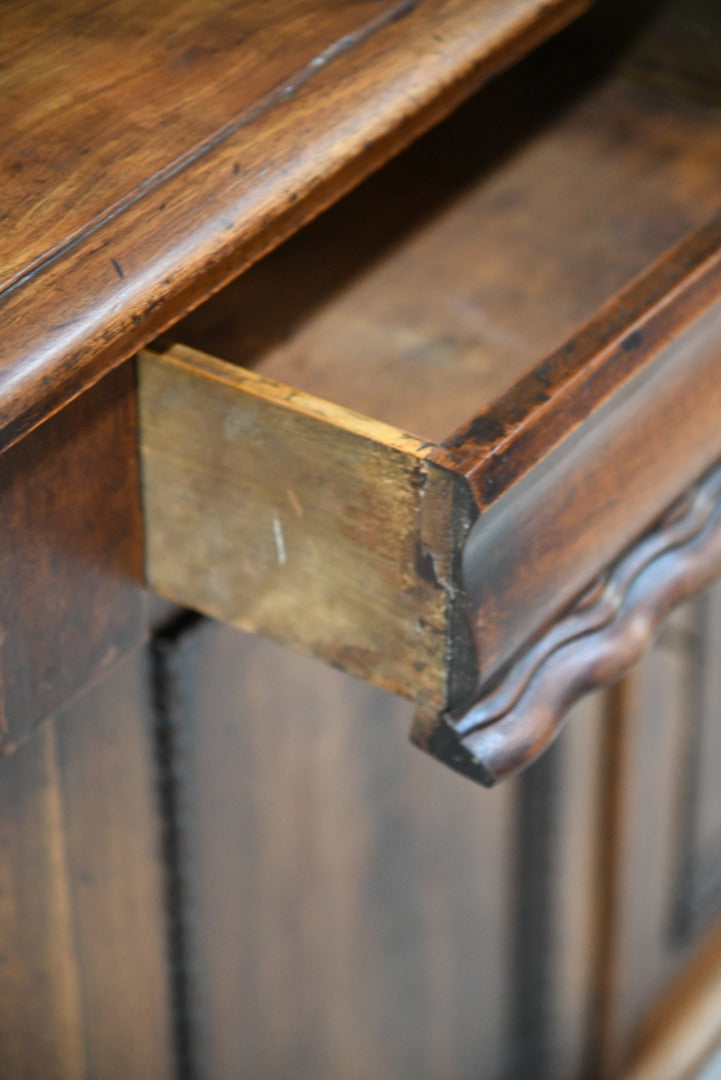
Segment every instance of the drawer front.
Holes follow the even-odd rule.
[[[713,580],[721,567],[717,463],[721,457],[721,218],[702,225],[718,207],[721,133],[716,112],[626,79],[644,69],[642,49],[619,74],[600,71],[598,52],[637,37],[645,17],[598,10],[470,104],[448,123],[239,281],[221,307],[176,327],[178,345],[139,358],[148,582],[172,599],[285,642],[417,702],[413,740],[451,766],[488,785],[530,763],[555,737],[569,708],[582,694],[620,678],[648,647],[671,609]],[[561,80],[564,109],[547,86]]]
[[[266,633],[418,702],[414,739],[450,764],[487,784],[527,764],[555,737],[568,707],[585,692],[618,678],[648,648],[667,612],[721,572],[721,476],[705,472],[721,455],[721,302],[721,225],[715,221],[668,254],[503,398],[438,446],[182,346],[138,358],[148,581],[166,596],[251,630]]]

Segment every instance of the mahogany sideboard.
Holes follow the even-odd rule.
[[[390,0],[9,2],[1,6],[0,479],[4,520],[0,553],[0,1078],[406,1078],[436,1080],[680,1080],[708,1067],[721,1040],[721,684],[721,259],[721,12],[714,0]]]

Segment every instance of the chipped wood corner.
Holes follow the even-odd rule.
[[[461,548],[475,517],[465,478],[427,460],[432,446],[407,433],[183,346],[161,354],[145,352],[138,357],[142,473],[146,528],[146,575],[149,586],[171,599],[249,631],[261,633],[439,713],[477,685],[476,661],[461,579]]]
[[[419,708],[411,735],[414,742],[452,768],[488,786],[527,767],[557,738],[572,706],[586,694],[619,680],[651,647],[659,629],[672,610],[718,578],[721,573],[721,463],[689,490],[564,612],[516,658],[500,678],[480,689],[475,700],[440,717]]]

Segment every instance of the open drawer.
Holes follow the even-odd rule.
[[[583,693],[618,678],[647,648],[667,611],[721,573],[721,333],[721,217],[721,113],[709,102],[694,102],[633,78],[644,62],[625,58],[615,69],[592,21],[572,29],[485,91],[372,179],[176,327],[173,339],[139,355],[139,395],[148,583],[167,597],[252,631],[262,632],[418,703],[414,740],[456,769],[489,784],[527,764],[553,740],[570,705]]]

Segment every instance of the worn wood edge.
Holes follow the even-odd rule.
[[[472,12],[450,13],[441,26],[430,2],[401,5],[405,18],[390,21],[352,50],[342,51],[307,80],[260,132],[251,124],[208,148],[157,188],[150,188],[125,211],[95,225],[91,233],[60,253],[0,299],[4,312],[4,364],[0,371],[0,449],[9,446],[151,340],[330,205],[457,106],[491,77],[513,64],[588,8],[590,0],[550,0],[493,36],[480,35]],[[302,115],[310,96],[322,99],[338,84],[348,100],[364,110],[364,123],[349,121],[340,130],[315,132],[317,146],[303,129]],[[226,181],[247,147],[267,144],[271,170],[261,186],[248,177],[246,188]],[[52,297],[72,276],[93,281],[93,300],[59,316]],[[120,282],[114,268],[135,236],[144,235],[156,255],[144,265],[142,274],[129,274]],[[377,47],[382,38],[383,76],[369,92],[363,66],[366,52]],[[289,131],[299,146],[293,163],[273,172],[271,155]],[[403,63],[398,46],[410,35],[427,44],[423,66]],[[195,205],[215,204],[213,223],[198,212],[192,221],[178,207],[189,184],[197,197]],[[26,340],[27,324],[36,328],[31,341]]]
[[[394,25],[408,20],[420,24],[421,35],[429,36],[428,45],[436,54],[453,41],[455,34],[447,35],[448,19],[462,21],[467,16],[462,5],[445,0],[396,0],[381,11],[330,43],[308,61],[239,112],[232,115],[211,133],[164,166],[120,199],[89,219],[85,227],[69,234],[20,270],[12,273],[0,286],[0,297],[31,279],[105,222],[122,214],[139,199],[189,167],[211,150],[251,124],[263,125],[277,106],[285,108],[307,84],[313,84],[326,68],[354,62],[363,47],[374,43],[386,31],[393,32]],[[505,67],[559,30],[590,5],[591,0],[509,0],[508,9],[517,8],[503,22],[498,10],[490,13],[490,19],[498,24],[490,31],[484,26],[476,52],[477,58],[491,60],[500,51],[506,55]],[[422,107],[437,93],[444,93],[456,79],[463,79],[463,72],[445,71],[439,66],[436,80],[415,89],[414,102]],[[409,34],[389,43],[386,47],[405,48],[417,32],[414,24]],[[486,15],[481,9],[476,23],[482,23]],[[406,119],[406,109],[400,108],[398,113]],[[384,74],[387,60],[385,55],[382,61]],[[355,123],[363,118],[352,117]]]
[[[138,355],[141,464],[146,525],[146,581],[149,586],[167,598],[244,629],[265,635],[305,654],[318,657],[393,692],[418,701],[437,711],[467,696],[478,681],[478,670],[461,571],[462,545],[475,520],[475,506],[462,477],[426,462],[431,445],[413,435],[179,344],[164,354],[145,350]],[[297,417],[333,440],[349,437],[354,445],[390,456],[409,472],[408,506],[399,508],[399,514],[414,513],[415,542],[398,571],[405,598],[418,596],[418,610],[403,617],[417,621],[417,629],[426,644],[418,656],[409,655],[399,666],[408,673],[398,681],[367,667],[367,658],[352,638],[331,652],[320,640],[297,630],[271,629],[251,606],[247,614],[240,613],[184,581],[184,542],[192,540],[188,532],[181,536],[169,558],[180,566],[180,577],[169,576],[162,540],[164,513],[157,489],[157,471],[152,465],[158,454],[153,384],[159,373],[162,380],[183,377],[202,384],[222,384],[239,410],[250,397],[269,407],[269,437],[287,437],[287,418]],[[313,580],[290,577],[286,587],[305,603],[312,604],[315,591]],[[332,455],[318,461],[311,483],[334,472]],[[352,592],[335,597],[335,606],[352,618],[355,600]],[[237,559],[254,559],[251,541],[244,546],[245,537],[236,533]],[[238,458],[236,473],[238,493],[242,490],[244,462]],[[427,641],[436,659],[428,669]],[[213,502],[204,508],[213,517]],[[378,626],[379,639],[383,639],[384,627]],[[198,519],[197,529],[206,527]]]
[[[619,292],[568,340],[537,365],[490,406],[466,422],[431,453],[431,460],[462,472],[468,478],[480,509],[487,508],[535,465],[538,460],[571,435],[597,409],[625,386],[716,298],[721,290],[721,212],[704,227],[691,233]]]
[[[429,725],[428,718],[420,715],[412,736],[418,744],[453,767],[488,786],[532,763],[557,738],[569,710],[583,695],[619,680],[650,648],[663,621],[674,607],[691,597],[721,574],[721,466],[717,466],[687,495],[674,505],[661,522],[635,545],[589,591],[522,656],[514,662],[501,680],[462,712],[445,714],[439,725]]]
[[[312,417],[327,425],[399,451],[420,460],[427,458],[434,444],[394,426],[364,415],[258,373],[181,344],[175,344],[165,351],[155,348],[144,349],[137,355],[140,366],[160,363],[191,373],[196,373],[225,384],[240,394],[248,394]]]
[[[721,457],[721,430],[718,425],[721,390],[718,338],[721,327],[721,263],[717,238],[711,240],[712,253],[701,275],[682,276],[675,303],[663,308],[655,326],[653,351],[635,371],[622,348],[616,351],[609,366],[597,368],[589,361],[587,378],[581,369],[578,380],[531,423],[519,427],[517,442],[490,458],[488,492],[498,479],[502,494],[485,505],[465,547],[464,568],[485,684],[552,622],[661,515],[666,507]]]

